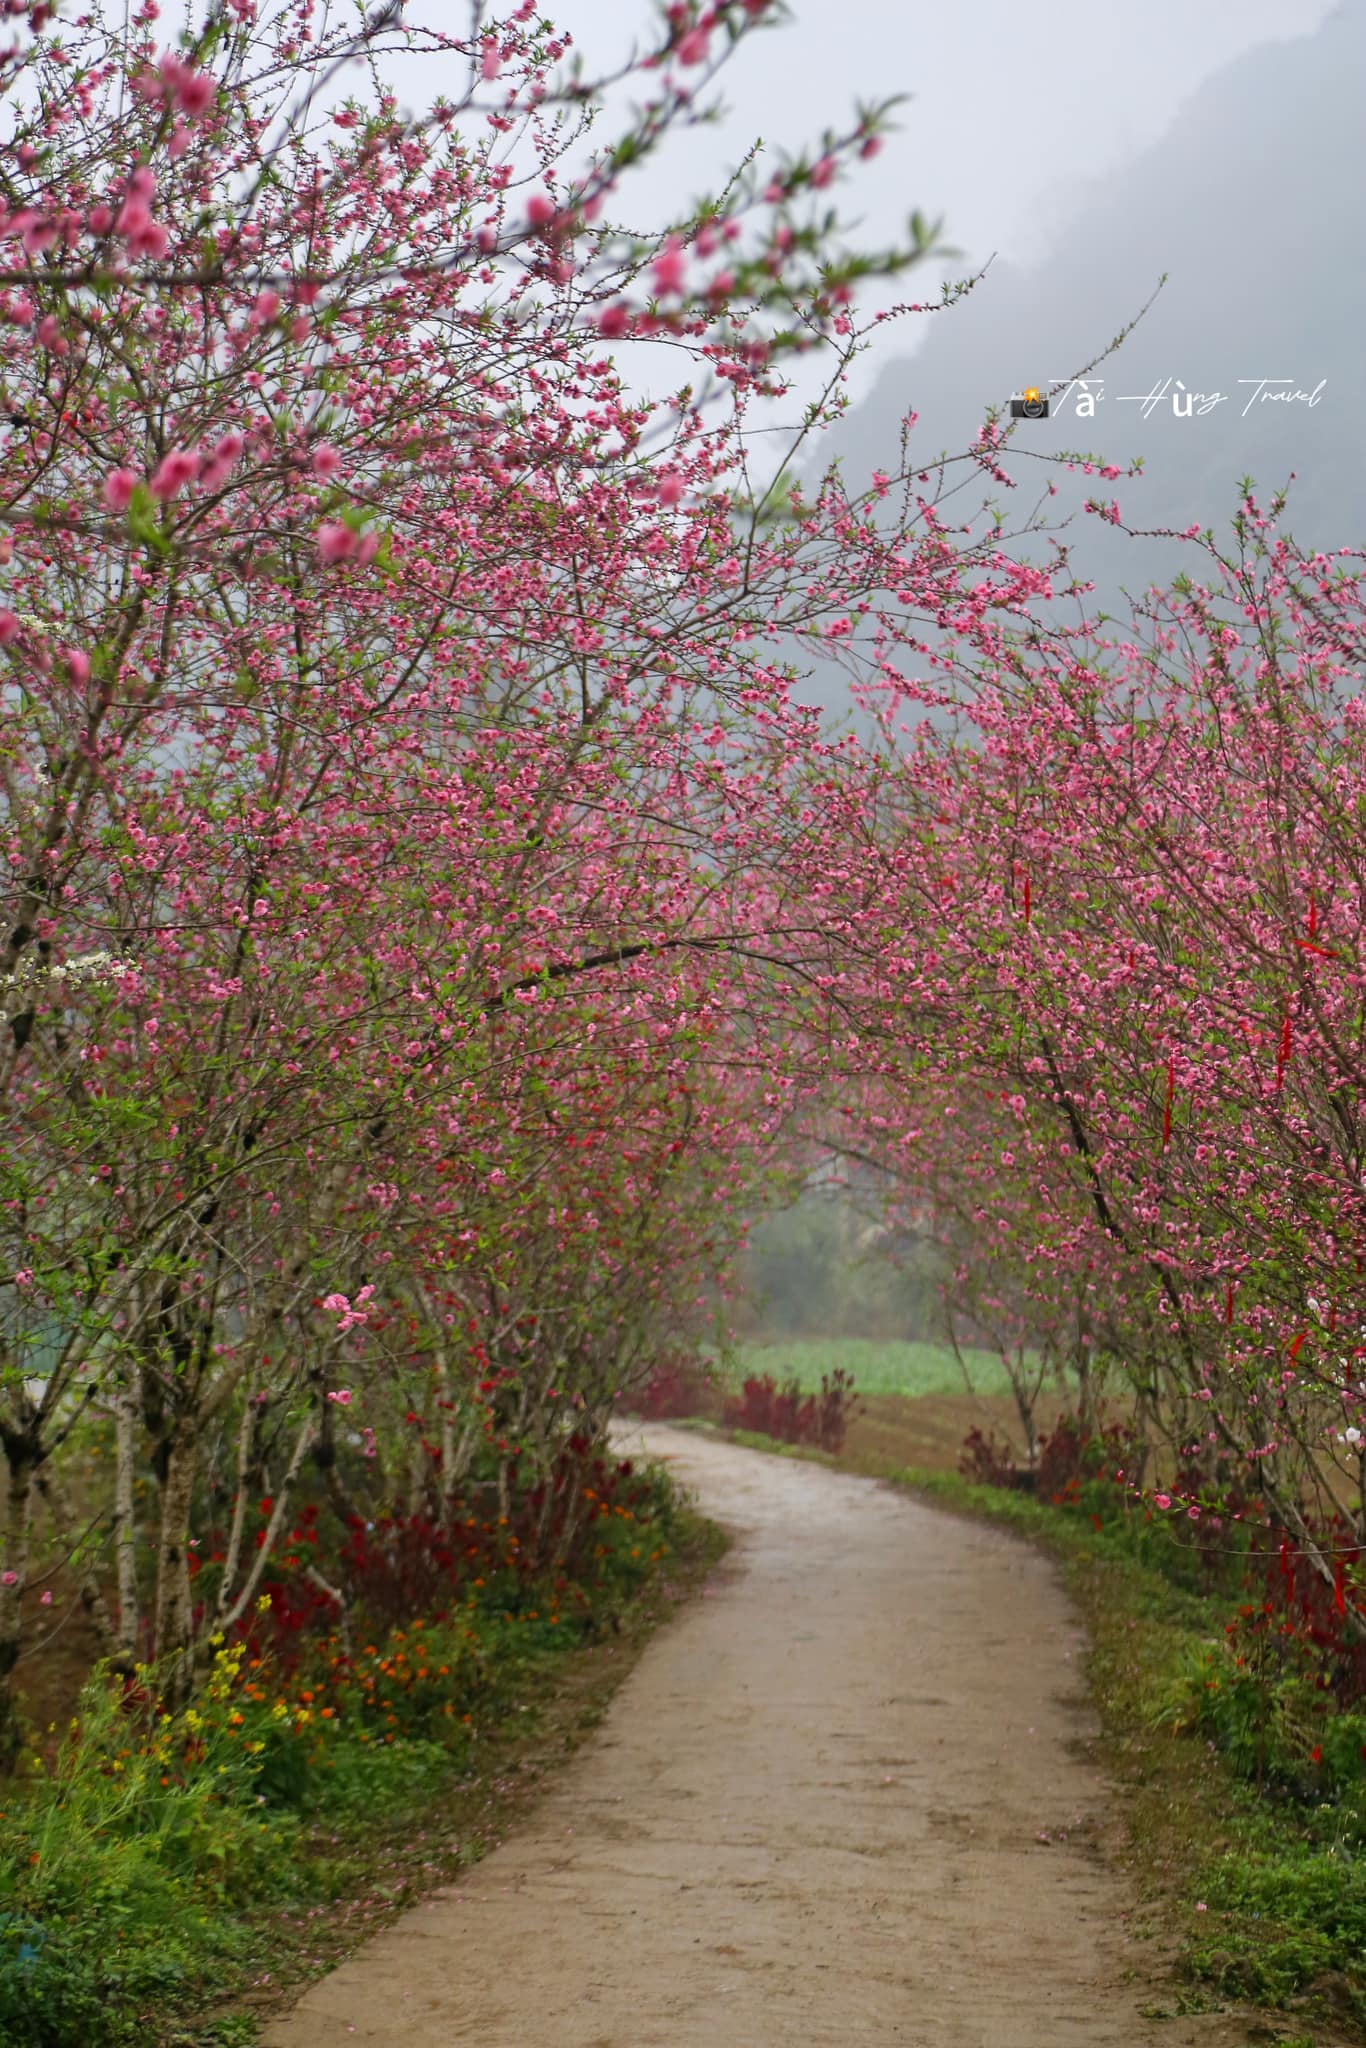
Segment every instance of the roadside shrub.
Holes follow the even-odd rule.
[[[208,1998],[251,1938],[235,1909],[326,1896],[326,1866],[303,1853],[305,1817],[364,1823],[414,1803],[473,1752],[480,1732],[524,1691],[539,1659],[600,1629],[649,1578],[676,1534],[681,1499],[666,1473],[602,1455],[582,1440],[560,1473],[561,1496],[515,1495],[507,1521],[466,1519],[464,1548],[419,1517],[395,1518],[351,1550],[356,1595],[340,1628],[335,1601],[311,1608],[291,1576],[260,1596],[249,1633],[215,1641],[212,1666],[189,1706],[165,1710],[158,1667],[144,1665],[125,1683],[97,1673],[82,1693],[78,1714],[60,1739],[27,1753],[0,1815],[0,2042],[24,2048],[146,2048],[149,2014]],[[553,1574],[526,1570],[521,1559],[537,1527],[553,1541],[569,1530],[566,1567]],[[436,1590],[444,1611],[363,1630],[359,1623]]]
[[[792,1444],[810,1444],[833,1454],[843,1448],[850,1422],[861,1407],[850,1372],[838,1369],[822,1376],[819,1393],[804,1395],[795,1377],[780,1385],[771,1374],[746,1379],[738,1396],[728,1398],[723,1411],[723,1426],[746,1430]]]
[[[994,1433],[975,1426],[968,1432],[961,1449],[958,1466],[959,1474],[971,1483],[1004,1488],[1012,1487],[1016,1481],[1017,1463],[1013,1447]]]
[[[692,1354],[666,1355],[656,1363],[648,1379],[630,1395],[627,1405],[632,1413],[647,1421],[691,1418],[713,1414],[718,1406],[717,1388],[713,1370]]]
[[[1333,1562],[1334,1580],[1329,1587],[1303,1552],[1283,1530],[1272,1529],[1263,1555],[1260,1588],[1267,1612],[1275,1615],[1282,1632],[1298,1636],[1317,1655],[1327,1685],[1340,1705],[1347,1707],[1366,1701],[1366,1646],[1348,1622],[1361,1618],[1356,1586],[1360,1565],[1360,1549],[1344,1522],[1337,1518],[1314,1531],[1318,1549]]]
[[[1285,1533],[1270,1531],[1272,1541],[1246,1561],[1247,1589],[1261,1597],[1243,1601],[1224,1625],[1223,1641],[1205,1646],[1183,1669],[1162,1711],[1170,1724],[1196,1729],[1228,1756],[1236,1769],[1257,1783],[1307,1802],[1366,1803],[1366,1647],[1356,1640],[1349,1623],[1356,1551],[1339,1527],[1316,1532],[1320,1548],[1335,1561],[1334,1584],[1328,1586]]]
[[[1009,1441],[975,1426],[964,1439],[957,1469],[971,1483],[1034,1492],[1040,1501],[1059,1507],[1081,1507],[1098,1524],[1124,1506],[1119,1475],[1131,1461],[1134,1447],[1131,1431],[1118,1421],[1087,1430],[1077,1417],[1064,1415],[1038,1447],[1033,1468],[1022,1468]]]
[[[1037,1461],[1036,1487],[1039,1497],[1056,1505],[1081,1505],[1094,1514],[1119,1509],[1123,1499],[1117,1475],[1132,1463],[1134,1444],[1132,1432],[1124,1423],[1116,1421],[1087,1430],[1076,1416],[1063,1415],[1040,1446]],[[1094,1481],[1102,1481],[1098,1496],[1082,1501],[1083,1491]]]

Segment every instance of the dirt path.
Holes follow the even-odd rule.
[[[1046,1561],[1007,1535],[948,1517],[862,1479],[653,1426],[641,1433],[739,1539],[701,1599],[649,1645],[597,1733],[567,1766],[523,1829],[453,1889],[414,1909],[318,1986],[264,2038],[271,2048],[449,2048],[855,2048],[871,2043],[923,2048],[1203,2048],[1230,2038],[1217,2020],[1142,2021],[1136,2008],[1154,1994],[1124,1980],[1145,1953],[1126,1935],[1124,1887],[1094,1847],[1106,1792],[1077,1740],[1094,1732],[1082,1687],[1083,1637]]]

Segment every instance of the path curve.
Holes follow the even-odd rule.
[[[265,2033],[266,2048],[451,2048],[863,2048],[1182,2048],[1211,2041],[1209,2020],[1147,2025],[1136,2010],[1154,1994],[1124,1980],[1143,1952],[1125,1933],[1125,1887],[1095,1846],[1107,1792],[1084,1748],[1095,1724],[1083,1690],[1084,1635],[1046,1559],[1008,1534],[935,1511],[873,1481],[652,1425],[629,1440],[664,1459],[738,1539],[702,1596],[651,1641],[597,1730],[557,1777],[523,1827],[453,1887],[413,1909],[308,1993],[294,2013]]]

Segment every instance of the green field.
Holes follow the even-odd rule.
[[[839,1368],[852,1372],[857,1390],[866,1395],[929,1395],[960,1394],[967,1391],[962,1369],[950,1347],[918,1342],[882,1342],[861,1339],[833,1340],[796,1339],[746,1343],[736,1346],[731,1378],[771,1374],[781,1383],[795,1376],[804,1392],[818,1390],[822,1375]],[[1009,1383],[1000,1360],[995,1354],[963,1348],[963,1356],[976,1394],[1008,1393]]]

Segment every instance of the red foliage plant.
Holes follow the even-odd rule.
[[[1316,1569],[1314,1559],[1282,1529],[1272,1529],[1272,1542],[1262,1554],[1262,1600],[1257,1610],[1242,1608],[1243,1625],[1252,1616],[1254,1628],[1296,1640],[1314,1655],[1327,1687],[1343,1710],[1366,1702],[1366,1643],[1352,1623],[1361,1617],[1352,1581],[1362,1553],[1347,1522],[1338,1516],[1314,1532],[1315,1550],[1332,1564],[1333,1584]]]
[[[718,1407],[715,1382],[705,1366],[693,1357],[667,1355],[659,1359],[649,1377],[629,1398],[629,1408],[644,1420],[662,1420],[714,1415]]]
[[[834,1454],[843,1448],[849,1424],[861,1407],[851,1373],[841,1368],[822,1376],[819,1394],[803,1395],[795,1377],[780,1386],[771,1374],[745,1379],[740,1394],[726,1401],[722,1421],[726,1427],[743,1429],[794,1444],[809,1444]]]

